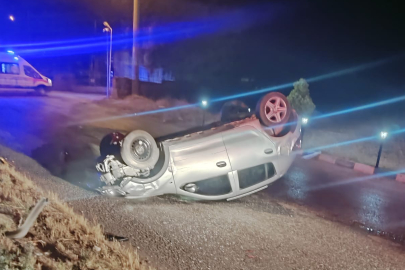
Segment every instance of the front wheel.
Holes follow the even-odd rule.
[[[37,86],[35,89],[36,92],[41,95],[45,95],[48,91],[49,93],[49,89],[45,86],[40,85],[42,86]]]
[[[159,150],[155,141],[153,137],[148,133],[144,131],[140,130],[135,130],[130,133],[123,139],[122,143],[121,152],[121,156],[125,163],[130,166],[139,169],[153,169],[159,159]]]

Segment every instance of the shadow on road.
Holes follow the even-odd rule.
[[[75,127],[71,127],[49,136],[48,143],[32,151],[31,156],[34,159],[52,174],[82,188],[93,191],[97,188],[101,186],[98,173],[95,167],[99,153],[98,145],[104,135],[110,133],[110,130],[90,128],[90,129]]]
[[[39,93],[35,91],[17,91],[19,90],[13,91],[4,91],[0,90],[0,97],[41,97],[46,96],[46,95]]]

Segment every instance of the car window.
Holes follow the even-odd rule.
[[[196,190],[194,193],[196,194],[212,196],[224,195],[229,193],[233,191],[232,190],[228,176],[229,175],[224,175],[220,176],[203,180],[197,182],[193,182],[196,186]]]
[[[33,78],[38,79],[42,79],[42,78],[32,67],[24,65],[24,71],[25,75],[26,75]]]
[[[0,72],[3,74],[18,74],[20,73],[19,64],[15,63],[6,63],[2,62],[4,63],[0,63],[1,67]]]
[[[266,163],[268,164],[264,164],[256,166],[241,170],[238,171],[239,185],[240,189],[243,189],[254,185],[264,181],[272,177],[275,173],[275,169],[273,164],[271,163]]]

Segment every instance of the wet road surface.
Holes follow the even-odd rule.
[[[405,185],[388,178],[362,179],[365,175],[351,170],[315,160],[304,160],[297,158],[287,175],[260,193],[269,197],[300,204],[323,212],[328,216],[349,224],[355,221],[374,228],[401,234],[405,233]],[[43,97],[20,95],[5,96],[0,94],[0,111],[4,117],[0,117],[0,143],[26,154],[30,154],[31,150],[44,143],[42,135],[59,122],[63,122],[63,118],[70,112],[70,106],[66,100],[90,100],[103,98],[102,96],[77,94],[72,93],[52,92],[49,97]],[[50,123],[46,115],[52,114],[55,107],[62,116],[54,117],[56,123]]]
[[[65,124],[71,109],[71,104],[80,101],[103,99],[103,95],[73,93],[52,91],[45,96],[40,96],[32,91],[28,90],[0,89],[0,143],[4,144],[14,149],[27,155],[30,155],[31,151],[36,148],[45,143],[46,134],[57,126]]]
[[[352,170],[316,160],[305,160],[298,157],[286,176],[277,181],[263,192],[271,197],[303,205],[325,213],[326,216],[343,222],[347,224],[360,223],[372,228],[401,235],[405,234],[405,184],[400,183],[392,179],[384,178],[372,178]]]

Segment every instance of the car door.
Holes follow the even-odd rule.
[[[177,144],[170,147],[172,170],[178,194],[193,197],[199,199],[207,199],[212,200],[228,198],[234,196],[235,189],[233,175],[231,169],[230,162],[220,133],[208,137],[204,137]]]
[[[237,195],[243,194],[259,188],[267,184],[276,174],[276,173],[272,160],[277,157],[275,144],[261,131],[253,126],[255,125],[243,125],[223,134],[223,140],[229,156],[237,190]]]

